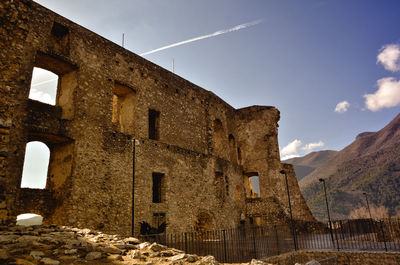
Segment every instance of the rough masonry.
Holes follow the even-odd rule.
[[[277,136],[278,132],[279,110],[268,106],[253,106],[241,109],[235,109],[213,94],[76,24],[30,0],[0,1],[0,138],[0,224],[15,224],[16,216],[23,213],[35,213],[43,216],[45,224],[71,225],[127,235],[139,233],[139,222],[145,221],[155,226],[164,221],[168,222],[167,232],[214,229],[235,227],[242,223],[268,224],[288,222],[288,203],[285,180],[280,171],[284,168],[288,173],[294,219],[308,221],[314,220],[300,192],[292,166],[281,164]],[[51,150],[45,189],[20,188],[26,145],[32,141],[41,141]],[[29,99],[33,67],[45,69],[58,75],[57,97],[55,106]],[[254,193],[248,177],[259,176],[260,194]]]

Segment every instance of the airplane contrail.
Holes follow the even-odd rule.
[[[156,49],[143,53],[140,54],[140,56],[148,55],[149,54],[164,50],[170,48],[178,46],[192,42],[208,38],[217,36],[223,34],[236,31],[239,30],[259,24],[264,20],[260,19],[254,21],[238,25],[229,29],[221,30],[215,32],[211,34],[201,36],[187,40],[175,43]]]

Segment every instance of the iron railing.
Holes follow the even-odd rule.
[[[400,251],[400,219],[388,219],[377,221],[369,219],[360,219],[358,220],[352,220],[332,221],[332,231],[328,224],[318,223],[309,223],[305,226],[297,225],[294,234],[297,240],[293,240],[293,234],[289,225],[269,226],[243,226],[233,229],[199,232],[189,232],[170,234],[140,236],[143,241],[155,242],[185,251],[186,253],[195,254],[203,256],[208,255],[212,255],[221,262],[232,263],[247,262],[254,258],[261,259],[296,250],[362,250],[385,251]]]

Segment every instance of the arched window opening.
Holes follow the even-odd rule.
[[[214,219],[210,214],[205,212],[202,212],[197,215],[197,216],[194,223],[194,227],[195,231],[202,231],[200,232],[207,231],[211,231],[215,229]]]
[[[21,188],[43,189],[46,187],[46,183],[48,170],[50,155],[50,151],[46,144],[36,141],[27,143],[25,153],[21,184]]]
[[[225,195],[226,189],[225,184],[224,177],[222,172],[215,172],[215,179],[216,197],[219,199],[223,201],[225,199]]]
[[[21,226],[25,226],[40,225],[42,224],[43,219],[44,218],[40,215],[29,213],[25,213],[27,214],[21,214],[17,216],[17,220],[16,224]]]
[[[230,159],[233,162],[237,162],[238,157],[237,155],[237,151],[236,142],[234,136],[231,134],[230,133],[228,137],[229,143]]]
[[[215,120],[214,121],[214,148],[216,156],[220,157],[224,157],[224,143],[226,135],[224,137],[224,129],[221,120],[217,119]]]
[[[52,72],[38,67],[34,67],[32,76],[30,89],[29,96],[30,99],[40,101],[40,102],[52,105],[56,105],[56,101],[58,81],[58,75]]]

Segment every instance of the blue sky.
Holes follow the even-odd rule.
[[[352,142],[359,132],[380,130],[400,112],[400,56],[397,52],[400,48],[400,1],[394,0],[377,1],[363,0],[286,0],[201,0],[118,0],[114,1],[96,0],[36,0],[42,5],[116,43],[121,44],[122,34],[125,33],[125,48],[135,53],[140,54],[168,45],[232,28],[236,26],[258,20],[263,22],[245,28],[145,55],[145,58],[171,71],[173,58],[175,63],[175,73],[204,88],[213,92],[237,109],[251,105],[275,105],[281,112],[279,132],[279,143],[284,157],[325,149],[339,150]],[[366,105],[366,94],[371,94],[370,104]],[[378,63],[378,55],[383,53],[382,58]]]

